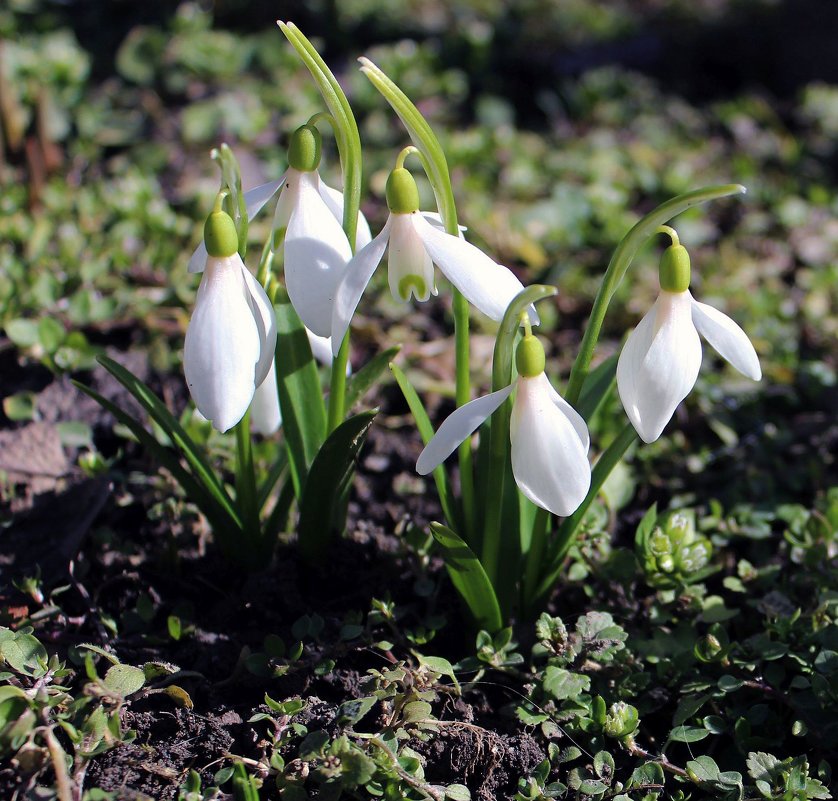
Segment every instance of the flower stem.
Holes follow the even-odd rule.
[[[545,547],[547,538],[547,530],[550,519],[550,513],[545,509],[538,507],[533,523],[529,549],[526,555],[525,570],[522,589],[522,613],[529,619],[530,605],[538,585],[539,574],[543,563]]]
[[[332,362],[330,381],[330,393],[328,401],[327,435],[336,429],[343,421],[346,410],[345,406],[346,384],[346,371],[349,349],[349,335],[348,330],[341,344],[338,354]]]
[[[642,218],[619,243],[610,261],[594,302],[589,322],[586,328],[580,348],[572,369],[565,397],[572,406],[576,405],[588,374],[592,357],[610,301],[637,253],[644,243],[657,232],[659,227],[678,214],[700,203],[745,192],[745,188],[737,183],[703,188],[679,196],[664,203]]]
[[[509,451],[509,427],[512,403],[508,398],[492,415],[491,424],[487,489],[485,501],[485,513],[481,554],[481,563],[494,588],[497,579],[503,505],[503,489]],[[509,385],[513,379],[514,341],[521,319],[521,315],[530,304],[557,293],[557,289],[551,286],[535,285],[525,289],[513,299],[506,311],[497,335],[493,357],[492,392],[497,391]],[[509,597],[505,590],[496,588],[498,597]]]
[[[261,530],[259,518],[258,497],[250,431],[250,415],[249,410],[235,428],[237,451],[236,480],[236,503],[239,508],[243,523],[244,532],[247,543],[246,553],[238,555],[243,562],[258,564],[264,557],[262,550],[265,544],[261,542]]]

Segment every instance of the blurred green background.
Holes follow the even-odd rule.
[[[0,354],[18,364],[41,360],[56,371],[88,368],[97,349],[116,342],[147,346],[158,369],[175,369],[197,281],[184,270],[218,180],[209,149],[228,141],[241,161],[246,188],[283,174],[288,133],[322,107],[315,87],[275,25],[276,17],[294,21],[315,42],[351,97],[365,148],[365,208],[375,231],[387,216],[381,200],[386,173],[407,138],[387,106],[356,68],[356,57],[367,54],[403,88],[433,124],[449,156],[460,215],[472,238],[527,281],[555,282],[561,289],[557,318],[546,320],[557,370],[566,370],[610,252],[639,215],[673,195],[710,183],[742,182],[748,195],[685,214],[676,223],[693,257],[695,295],[733,315],[754,339],[767,373],[760,402],[731,372],[704,371],[694,404],[718,405],[721,380],[733,411],[744,403],[764,444],[766,425],[783,426],[794,415],[814,415],[822,446],[834,441],[838,268],[837,184],[838,52],[834,47],[838,5],[830,0],[520,0],[253,2],[184,3],[6,0],[0,13],[0,325]],[[657,252],[650,247],[640,256],[609,317],[604,353],[614,348],[655,297]],[[367,313],[394,313],[381,275]],[[738,437],[722,415],[713,419],[715,444],[729,445]],[[324,169],[328,181],[339,182],[334,147],[327,142]],[[269,214],[252,228],[254,246],[268,233]],[[781,460],[790,443],[779,438],[775,457]],[[835,466],[816,447],[810,458]]]

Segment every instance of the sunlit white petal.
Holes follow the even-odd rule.
[[[275,365],[275,361],[271,360],[268,372],[264,379],[256,389],[250,408],[250,426],[252,431],[266,436],[274,433],[281,427],[282,419],[279,403]]]
[[[520,490],[529,500],[555,514],[562,516],[569,516],[583,501],[590,487],[591,476],[586,444],[562,407],[555,403],[552,390],[545,374],[531,378],[520,377],[510,420],[511,457],[513,474]]]
[[[284,176],[279,181],[269,182],[256,187],[244,193],[244,198],[248,220],[251,220],[282,186],[284,180]],[[188,273],[201,273],[204,269],[207,257],[206,246],[203,239],[189,260]]]
[[[319,190],[322,198],[336,219],[342,226],[344,203],[344,196],[342,192],[327,185],[321,180],[319,184]],[[359,210],[356,229],[356,235],[355,248],[356,252],[368,244],[372,238],[370,227],[363,213]]]
[[[419,212],[425,220],[434,227],[441,231],[445,231],[445,226],[441,216],[438,212]],[[459,231],[462,234],[469,229],[463,225],[458,225]]]
[[[304,324],[317,335],[330,337],[334,296],[351,254],[348,241],[341,227],[320,196],[317,185],[320,181],[315,173],[300,173],[298,178],[299,194],[288,224],[285,240],[285,270],[286,286],[291,302]]]
[[[407,302],[412,294],[420,301],[426,301],[430,296],[434,283],[433,264],[425,246],[412,221],[421,215],[417,212],[410,214],[391,214],[389,220],[391,225],[388,254],[388,277],[391,293],[396,300]]]
[[[424,449],[417,460],[416,469],[419,474],[424,475],[430,472],[440,464],[508,398],[516,385],[512,384],[502,389],[472,401],[456,409],[442,424],[434,436]]]
[[[261,384],[267,375],[271,365],[276,346],[277,330],[274,309],[264,289],[261,285],[243,265],[242,267],[246,288],[262,344],[261,356],[256,368],[255,379],[257,385]]]
[[[694,300],[691,307],[693,323],[698,331],[719,354],[741,373],[754,380],[761,380],[761,370],[757,354],[750,340],[740,326],[729,317],[711,306]]]
[[[439,231],[419,214],[415,214],[410,216],[432,260],[457,289],[478,309],[496,321],[501,321],[510,302],[523,290],[523,286],[509,269],[495,262],[479,249],[462,239]],[[538,324],[538,318],[532,306],[529,311],[532,324]]]
[[[584,419],[555,389],[550,383],[546,376],[542,374],[543,381],[554,405],[561,411],[571,424],[575,430],[586,453],[587,453],[590,443],[590,437],[587,425]]]
[[[369,243],[358,251],[348,264],[336,291],[331,324],[331,349],[336,356],[359,301],[376,268],[381,261],[390,235],[391,219],[389,217],[382,231]]]
[[[654,313],[651,338],[647,327],[641,332],[635,331],[624,349],[632,346],[622,370],[618,361],[618,390],[625,409],[634,427],[645,442],[652,442],[658,438],[677,407],[695,385],[701,362],[701,346],[691,315],[691,298],[688,292],[674,293],[662,291],[650,314]],[[629,366],[635,370],[632,385],[621,385],[621,376],[625,382]],[[637,333],[637,342],[630,343]]]
[[[262,340],[245,284],[244,265],[236,254],[226,258],[209,258],[186,335],[184,350],[184,368],[187,384],[198,409],[220,431],[226,431],[238,422],[246,412],[255,391],[255,372],[262,353]]]

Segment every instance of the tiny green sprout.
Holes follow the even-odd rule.
[[[709,663],[717,662],[723,665],[728,665],[728,655],[732,649],[726,630],[718,623],[714,623],[709,629],[706,634],[697,641],[694,647],[694,655],[700,662]]]
[[[292,135],[288,150],[288,163],[290,167],[301,172],[312,172],[318,169],[321,160],[322,142],[322,136],[316,127],[312,124],[306,124],[296,129]]]
[[[629,737],[637,730],[639,723],[639,713],[635,707],[622,701],[610,705],[602,728],[606,736],[621,740]]]
[[[223,202],[227,195],[227,191],[221,191],[216,197],[213,210],[207,219],[204,228],[204,238],[208,255],[212,257],[223,258],[230,257],[237,253],[239,244],[235,224],[231,216],[223,210]]]

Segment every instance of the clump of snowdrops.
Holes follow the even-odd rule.
[[[546,372],[537,305],[558,292],[553,286],[523,286],[514,273],[469,242],[458,217],[446,157],[432,129],[408,97],[368,59],[360,59],[361,69],[402,121],[410,142],[396,157],[385,188],[389,217],[375,237],[359,209],[363,183],[361,142],[351,107],[339,84],[313,46],[291,22],[278,24],[319,87],[325,108],[290,133],[286,173],[278,180],[243,192],[236,158],[225,144],[212,153],[221,170],[220,187],[188,271],[202,274],[184,345],[184,373],[196,409],[220,432],[234,431],[237,454],[234,487],[229,488],[201,448],[145,385],[112,360],[102,362],[137,398],[174,447],[149,434],[138,419],[96,395],[162,461],[209,520],[219,546],[245,569],[258,569],[270,559],[279,535],[293,521],[302,555],[313,564],[326,558],[331,540],[343,532],[355,459],[375,418],[375,410],[346,414],[389,366],[403,392],[426,446],[415,465],[420,474],[432,474],[446,519],[430,529],[473,624],[489,632],[499,632],[511,617],[534,618],[544,608],[585,514],[613,469],[637,440],[656,441],[696,381],[702,358],[700,335],[737,370],[755,381],[762,376],[757,355],[745,332],[724,313],[692,298],[690,256],[668,221],[694,205],[746,191],[737,184],[701,188],[668,201],[642,218],[620,241],[605,272],[568,381],[561,394]],[[437,303],[450,294],[455,328],[456,410],[444,421],[431,421],[418,393],[393,361],[399,342],[352,373],[348,363],[352,318],[365,289],[386,253],[389,286],[396,300]],[[660,294],[618,354],[591,369],[597,342],[610,301],[641,247],[654,235],[670,240],[659,265]],[[469,305],[498,323],[490,393],[481,396],[470,380]],[[610,442],[592,444],[587,423],[616,386],[628,420]],[[249,220],[273,202],[273,226],[253,274],[246,264]],[[334,136],[341,162],[342,189],[327,186],[319,176],[323,133]],[[252,449],[253,433],[276,441],[276,456],[270,474],[257,480]],[[422,209],[412,168],[423,170],[433,189],[437,208]],[[329,392],[324,396],[315,359],[330,368]],[[446,460],[456,452],[459,492],[455,492]],[[470,435],[482,431],[476,448]]]

